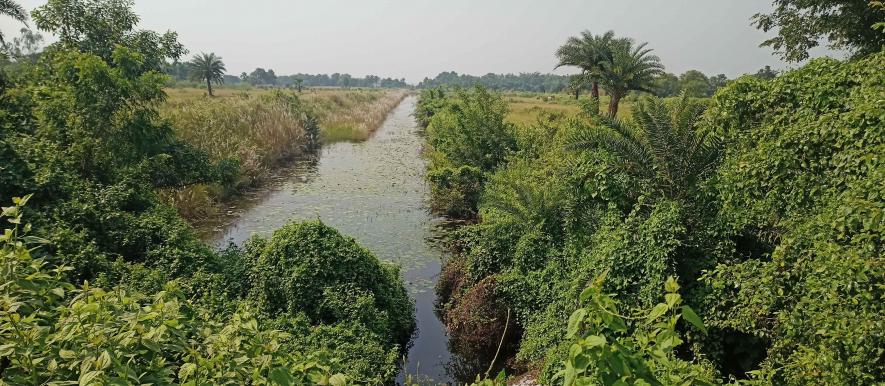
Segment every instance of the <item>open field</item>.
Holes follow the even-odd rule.
[[[406,94],[404,90],[388,89],[369,89],[311,88],[299,93],[292,91],[283,91],[297,96],[303,104],[304,108],[318,119],[323,136],[323,142],[350,141],[364,141],[383,121],[386,116],[402,99]],[[215,91],[215,99],[222,100],[232,98],[259,97],[273,93],[276,89],[262,88],[254,88],[246,90],[239,88],[220,88]],[[205,99],[206,94],[205,89],[193,88],[167,88],[168,104],[174,104]]]
[[[553,113],[562,113],[568,115],[576,114],[580,112],[580,108],[579,104],[572,95],[563,94],[535,93],[519,92],[521,93],[504,93],[504,100],[508,103],[510,110],[507,116],[507,121],[518,124],[529,124],[537,121],[538,117],[542,112]],[[623,100],[620,105],[618,117],[623,119],[630,116],[632,104],[630,100]],[[610,99],[604,95],[600,97],[600,111],[604,112]],[[583,95],[581,99],[589,98],[589,96]]]

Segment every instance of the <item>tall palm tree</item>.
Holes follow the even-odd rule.
[[[212,84],[222,84],[224,81],[224,76],[226,69],[221,57],[216,56],[214,53],[202,53],[194,56],[190,64],[190,75],[191,79],[200,81],[204,80],[206,81],[209,97],[213,96]]]
[[[588,81],[591,85],[591,96],[597,100],[599,97],[599,80],[602,70],[602,63],[610,59],[611,55],[611,45],[616,39],[613,31],[608,31],[601,35],[594,35],[589,31],[584,31],[578,36],[569,37],[564,45],[557,50],[556,55],[558,62],[556,68],[567,66],[579,67],[583,71],[579,79]]]
[[[22,23],[27,23],[28,16],[27,12],[24,7],[17,3],[11,0],[0,0],[0,15],[5,15],[11,17],[16,20]],[[5,43],[4,38],[2,32],[0,32],[0,43]]]
[[[719,146],[707,139],[705,135],[698,132],[696,127],[705,106],[691,101],[684,92],[679,99],[669,102],[652,96],[636,105],[633,114],[634,125],[610,117],[604,118],[604,124],[591,127],[577,132],[571,140],[572,147],[578,149],[601,148],[613,153],[619,160],[615,168],[638,177],[655,181],[655,185],[667,198],[678,199],[685,198],[694,188],[699,181],[714,170],[719,158]]]
[[[610,117],[616,117],[620,100],[631,91],[643,91],[652,92],[655,77],[663,72],[664,68],[657,56],[651,54],[652,49],[646,48],[647,43],[635,44],[633,40],[628,38],[620,38],[611,42],[611,56],[601,62],[599,77],[601,87],[607,92],[610,97],[609,109],[608,113]]]

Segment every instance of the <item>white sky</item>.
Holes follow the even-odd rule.
[[[229,73],[249,72],[256,67],[273,68],[278,75],[294,73],[349,73],[356,76],[371,74],[401,78],[413,83],[448,70],[477,75],[488,73],[551,72],[555,64],[554,52],[568,37],[586,29],[599,33],[612,29],[619,35],[649,42],[670,72],[680,73],[693,68],[709,74],[724,73],[730,77],[755,71],[765,65],[783,69],[786,65],[773,56],[770,49],[757,47],[766,35],[750,26],[749,18],[755,13],[770,8],[770,0],[328,0],[136,0],[135,7],[142,20],[141,28],[163,31],[173,29],[191,52],[214,52],[223,57]],[[0,17],[0,27],[10,40],[21,26],[6,17]],[[30,11],[46,0],[18,0]],[[570,73],[567,68],[556,73]]]

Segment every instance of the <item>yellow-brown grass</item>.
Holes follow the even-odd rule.
[[[536,122],[541,113],[545,112],[550,113],[563,113],[567,115],[572,115],[580,112],[580,108],[578,103],[572,95],[562,94],[527,93],[504,93],[504,99],[508,104],[510,109],[506,119],[510,122],[518,124],[530,124]],[[631,113],[631,102],[625,99],[621,101],[618,113],[618,117],[623,119],[629,117]],[[600,112],[605,113],[609,100],[608,96],[602,95],[600,98]]]
[[[322,132],[323,141],[327,143],[342,141],[362,141],[368,139],[371,135],[384,121],[392,109],[398,105],[407,94],[404,90],[351,89],[353,90],[316,89],[303,93],[302,97],[308,109],[318,118]]]
[[[303,103],[304,108],[318,118],[323,135],[324,142],[349,141],[361,141],[367,139],[383,122],[392,109],[408,94],[405,90],[389,89],[365,89],[311,88],[297,94]],[[170,88],[166,90],[169,104],[174,104],[179,102],[206,99],[206,90],[193,88]],[[214,100],[220,100],[240,98],[244,95],[251,97],[258,97],[272,93],[272,89],[256,88],[247,90],[222,88],[214,91]]]

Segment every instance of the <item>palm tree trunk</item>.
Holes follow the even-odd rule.
[[[207,82],[208,94],[211,98],[213,96],[212,85],[211,87],[211,82],[207,77]]]
[[[617,94],[612,94],[611,97],[609,105],[609,112],[608,112],[610,117],[615,118],[617,114],[619,106],[619,102],[621,98],[621,95],[616,93]]]
[[[597,81],[593,81],[592,83],[591,92],[591,96],[594,102],[596,111],[592,113],[598,115],[599,113],[599,86]]]
[[[577,100],[579,99],[580,89],[581,88],[575,88],[574,93],[575,99]]]

